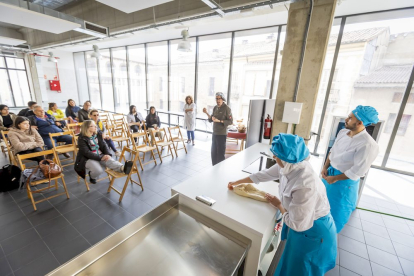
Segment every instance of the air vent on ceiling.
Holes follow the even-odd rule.
[[[10,56],[16,57],[16,53],[11,51],[9,51],[1,50],[1,55]]]
[[[102,38],[108,37],[109,35],[109,28],[98,25],[90,22],[84,21],[85,22],[81,22],[81,27],[73,30],[84,33],[90,35]]]

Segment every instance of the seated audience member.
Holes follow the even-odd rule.
[[[111,138],[106,134],[106,130],[104,124],[100,121],[99,116],[99,112],[96,110],[91,110],[90,115],[91,118],[95,123],[97,127],[97,131],[98,133],[101,132],[103,138],[109,148],[112,149],[116,156],[118,157],[122,154],[119,151],[118,152],[114,143]]]
[[[16,114],[9,112],[9,107],[6,105],[0,105],[0,110],[1,114],[0,119],[0,130],[4,131],[8,131],[9,129],[9,128],[13,127],[15,121],[17,116]]]
[[[66,117],[71,118],[75,121],[78,122],[78,113],[80,109],[80,107],[78,107],[73,99],[69,99],[68,101],[68,105],[65,111],[65,113]]]
[[[54,118],[50,115],[45,113],[44,109],[40,106],[35,106],[34,111],[35,115],[28,118],[30,121],[31,127],[37,129],[38,133],[39,133],[48,149],[52,149],[53,147],[51,140],[48,133],[58,133],[64,131],[58,126],[62,126],[59,122],[55,122]],[[63,142],[67,144],[72,144],[72,136],[68,135],[64,135],[53,138],[56,144],[58,142]],[[69,159],[70,155],[67,153],[62,154]]]
[[[85,120],[81,127],[81,133],[78,140],[79,151],[78,152],[75,164],[75,170],[79,176],[85,178],[88,173],[91,184],[96,184],[97,180],[101,174],[105,173],[105,168],[108,168],[118,172],[122,172],[129,175],[133,165],[133,161],[127,161],[123,164],[117,161],[112,159],[107,145],[102,136],[102,132],[98,132],[96,124],[93,120]]]
[[[146,121],[146,125],[148,129],[151,128],[158,129],[161,125],[161,123],[159,117],[156,113],[156,110],[154,106],[151,106],[150,108],[150,112],[147,116],[145,120]]]
[[[62,110],[58,109],[57,104],[55,103],[49,103],[49,109],[46,113],[54,117],[55,121],[55,122],[59,122],[63,127],[67,124],[66,123],[63,119],[65,118],[65,115]]]
[[[22,109],[18,114],[18,116],[26,116],[26,114],[28,111],[32,111],[34,105],[36,105],[38,104],[34,101],[29,101],[28,104],[28,108]],[[33,115],[32,113],[31,115]]]
[[[39,152],[43,151],[44,142],[42,138],[36,129],[30,127],[30,122],[28,118],[20,116],[18,116],[15,121],[14,127],[9,130],[8,138],[12,146],[14,154],[25,154]],[[29,159],[39,162],[44,159],[44,156],[34,157]]]
[[[140,123],[144,122],[144,119],[141,113],[137,111],[136,107],[135,105],[131,105],[129,114],[127,116],[127,122],[128,124],[133,123],[140,122]],[[130,128],[131,131],[135,133],[136,132],[138,132],[138,126],[134,125],[131,125]]]
[[[91,106],[91,102],[89,100],[85,102],[82,109],[79,110],[78,114],[79,122],[82,122],[90,119],[89,116],[89,114]]]

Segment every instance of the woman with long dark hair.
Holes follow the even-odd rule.
[[[187,143],[190,143],[192,140],[192,144],[195,145],[194,136],[196,117],[196,106],[193,100],[192,96],[188,95],[185,99],[185,104],[183,110],[185,112],[184,119],[184,127],[187,131],[187,136],[188,138]]]
[[[78,117],[78,113],[80,109],[80,107],[76,105],[75,101],[73,99],[69,99],[68,101],[68,105],[65,111],[66,116],[69,117],[70,117],[77,122],[78,121],[79,121]]]
[[[14,123],[14,127],[9,130],[8,138],[10,141],[14,154],[25,154],[39,152],[43,150],[44,142],[42,138],[35,128],[31,128],[30,121],[27,117],[18,116]],[[45,158],[42,156],[41,156],[30,159],[39,162]]]
[[[156,110],[154,106],[151,106],[150,109],[150,111],[146,118],[146,124],[147,128],[153,128],[157,130],[161,125],[161,123],[159,117],[156,113]]]
[[[141,124],[144,120],[144,119],[141,113],[137,111],[136,106],[131,104],[129,113],[127,116],[127,122],[128,124],[140,122]],[[134,125],[130,125],[130,130],[133,132],[138,132],[138,126]]]

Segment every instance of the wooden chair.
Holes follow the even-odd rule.
[[[82,122],[80,123],[71,123],[67,124],[67,129],[68,131],[72,131],[75,136],[74,135],[75,139],[76,141],[78,137],[77,135],[80,133],[80,127],[81,127],[83,123]]]
[[[157,147],[158,154],[161,162],[163,157],[166,157],[171,155],[172,159],[174,158],[173,152],[173,148],[177,157],[177,152],[176,152],[174,147],[173,146],[173,142],[169,140],[168,139],[167,134],[165,128],[160,128],[162,129],[154,130],[156,129],[151,129],[151,134],[152,139],[154,142],[154,146]],[[161,146],[161,154],[165,147],[167,147],[168,148],[167,155],[163,156],[160,155],[159,147],[160,148]],[[162,138],[159,138],[159,140],[156,139],[155,136],[156,133],[160,133]]]
[[[184,149],[187,155],[187,150],[185,144],[185,140],[183,137],[179,126],[174,126],[176,127],[169,127],[168,129],[170,136],[170,141],[173,142],[173,146],[177,156],[178,158],[177,151],[183,149]],[[181,142],[183,145],[183,147],[179,148],[178,145]],[[173,136],[173,132],[174,134],[176,136]]]
[[[37,204],[42,202],[62,195],[66,195],[69,200],[70,197],[67,190],[63,172],[58,177],[50,178],[51,182],[54,181],[54,185],[48,185],[48,186],[40,189],[32,190],[32,187],[36,187],[38,185],[47,183],[49,184],[49,179],[44,179],[33,181],[29,184],[29,181],[26,185],[27,191],[28,196],[31,201],[35,211],[37,210],[36,205]],[[53,162],[60,166],[60,161],[54,149],[34,153],[19,155],[18,153],[17,157],[20,167],[22,170],[26,169],[25,165],[23,161],[28,159],[45,155],[53,155]],[[64,192],[56,194],[46,198],[40,199],[42,200],[35,201],[32,194],[39,193],[54,188],[58,191],[58,179],[61,179],[64,188]]]
[[[128,132],[126,131],[124,126],[122,125],[108,125],[106,126],[108,133],[108,134],[111,138],[113,142],[117,142],[119,148],[122,148],[122,143],[125,142],[126,142],[128,147],[129,147],[129,141],[130,141]]]
[[[9,140],[6,135],[8,135],[9,131],[1,131],[1,134],[3,138],[4,144],[6,147],[5,151],[7,151],[8,159],[9,157],[9,162],[10,164],[18,166],[18,163],[12,150],[12,146]]]
[[[157,166],[157,162],[154,154],[154,150],[158,150],[158,148],[153,146],[149,146],[148,143],[148,138],[147,133],[143,132],[139,133],[139,132],[135,133],[132,133],[130,136],[131,142],[133,146],[133,149],[139,153],[143,153],[142,161],[140,155],[138,159],[142,170],[144,170],[143,166],[152,162],[154,162]],[[145,154],[150,151],[152,158],[153,159],[145,163],[142,162],[145,161]],[[144,143],[140,145],[136,145],[134,138],[138,138],[137,139],[138,142],[140,138],[144,138]],[[162,160],[160,160],[161,162],[162,164]]]
[[[110,193],[111,189],[118,193],[120,195],[119,202],[121,202],[125,193],[127,187],[129,182],[130,182],[132,186],[133,184],[134,183],[141,187],[142,191],[144,190],[142,181],[139,173],[138,168],[136,163],[139,158],[139,152],[138,152],[127,147],[124,147],[121,154],[119,161],[121,162],[122,160],[127,161],[125,156],[125,152],[131,153],[130,154],[130,156],[129,161],[133,161],[133,166],[130,173],[127,175],[123,173],[114,171],[109,169],[105,170],[110,178],[110,184],[107,192]],[[122,191],[120,191],[113,186],[114,180],[120,178],[124,178],[122,177],[127,177],[127,178],[124,184]],[[133,174],[137,174],[139,182],[136,181],[131,178]]]
[[[68,164],[62,165],[62,168],[67,166],[74,165],[75,163],[77,151],[77,141],[75,141],[75,136],[72,131],[63,131],[65,132],[55,133],[49,133],[49,136],[51,140],[52,144],[53,147],[58,154],[60,154],[72,152],[73,154],[72,158],[73,162]],[[52,138],[62,136],[64,135],[68,135],[72,137],[72,144],[66,145],[68,144],[60,145],[56,145],[54,139]],[[71,159],[69,158],[65,159],[60,160],[62,161],[66,161]]]
[[[134,123],[130,123],[129,122],[128,127],[135,126],[139,127],[138,128],[138,132],[143,132],[147,133],[145,123],[136,122]],[[128,131],[130,134],[133,133],[129,127],[129,131]],[[138,139],[137,142],[139,142]],[[144,141],[143,142],[144,144]]]

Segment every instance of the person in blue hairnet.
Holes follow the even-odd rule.
[[[350,113],[345,121],[345,129],[342,129],[338,134],[334,144],[327,158],[321,173],[326,189],[331,208],[331,212],[335,222],[338,234],[348,221],[357,204],[360,178],[366,174],[379,152],[379,146],[365,129],[369,125],[378,123],[378,113],[375,108],[368,106],[363,106],[359,105]]]
[[[243,183],[258,183],[279,179],[279,197],[266,193],[266,199],[282,213],[284,223],[281,236],[282,240],[286,240],[285,248],[274,275],[279,276],[322,276],[328,271],[334,268],[337,254],[337,238],[335,225],[330,212],[330,208],[324,185],[309,163],[309,151],[302,138],[296,135],[281,133],[273,138],[271,149],[277,164],[269,168],[253,174],[245,178],[228,184],[229,189],[233,189],[233,186]]]

